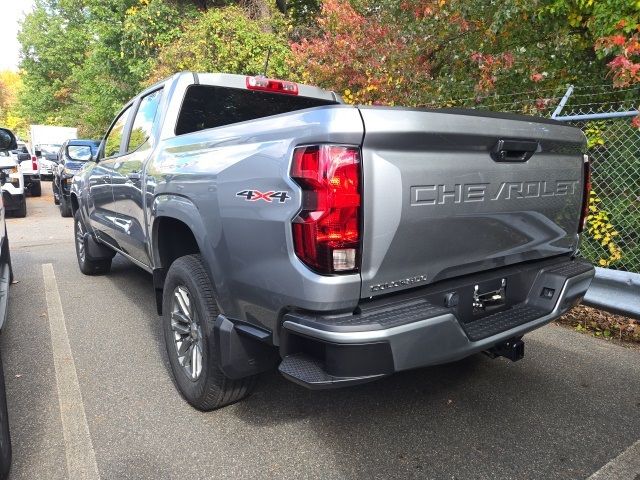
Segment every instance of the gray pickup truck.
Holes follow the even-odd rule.
[[[183,72],[150,87],[125,105],[102,140],[98,154],[74,179],[71,194],[78,262],[83,274],[107,273],[116,252],[151,273],[173,376],[180,392],[196,409],[211,410],[234,402],[249,394],[259,373],[277,367],[288,378],[309,388],[331,388],[371,381],[399,371],[454,361],[481,351],[515,360],[524,356],[523,335],[555,319],[580,302],[594,275],[593,266],[577,257],[590,184],[584,137],[580,130],[541,118],[463,110],[436,110],[345,105],[335,93],[286,81],[236,75]]]

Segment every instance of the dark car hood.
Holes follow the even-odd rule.
[[[84,161],[66,161],[65,164],[65,168],[68,170],[76,172],[80,170],[87,163]]]

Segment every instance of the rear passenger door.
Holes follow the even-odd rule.
[[[114,235],[119,229],[117,216],[114,207],[114,200],[112,188],[112,181],[114,168],[122,154],[123,148],[125,129],[130,119],[131,106],[127,106],[120,114],[113,123],[104,140],[98,156],[97,163],[93,168],[89,177],[89,215],[91,226],[101,240],[115,247],[120,248]]]
[[[118,219],[114,232],[114,236],[121,250],[134,259],[146,265],[150,265],[150,255],[146,247],[146,233],[144,213],[143,168],[153,149],[153,137],[152,133],[162,95],[162,88],[143,95],[134,106],[134,115],[124,141],[124,154],[120,156],[113,166],[112,181],[112,188],[114,200],[114,210]]]

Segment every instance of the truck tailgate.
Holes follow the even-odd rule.
[[[576,248],[583,192],[583,151],[586,141],[580,130],[549,120],[520,116],[471,111],[435,111],[378,107],[359,107],[366,131],[363,143],[363,195],[362,298],[371,297],[478,271],[570,252]]]

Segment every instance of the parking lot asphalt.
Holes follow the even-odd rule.
[[[518,363],[477,355],[456,363],[402,373],[377,382],[341,390],[313,392],[288,382],[275,372],[264,375],[252,397],[213,413],[196,412],[181,399],[171,381],[150,275],[116,255],[110,275],[89,277],[79,273],[74,252],[72,219],[62,218],[52,201],[50,183],[45,182],[41,198],[29,198],[27,218],[7,220],[16,284],[11,286],[8,324],[1,334],[0,347],[5,371],[13,449],[12,479],[66,479],[77,451],[93,455],[96,471],[84,478],[119,479],[207,479],[252,478],[367,479],[372,478],[495,479],[586,478],[597,472],[625,472],[633,480],[640,479],[633,462],[640,435],[640,351],[586,336],[552,324],[525,337],[526,356]],[[59,293],[61,311],[56,310],[50,288],[45,295],[46,279]],[[76,372],[77,382],[56,373],[56,367]],[[69,427],[69,417],[78,421],[77,437]],[[68,390],[77,384],[77,396]]]

